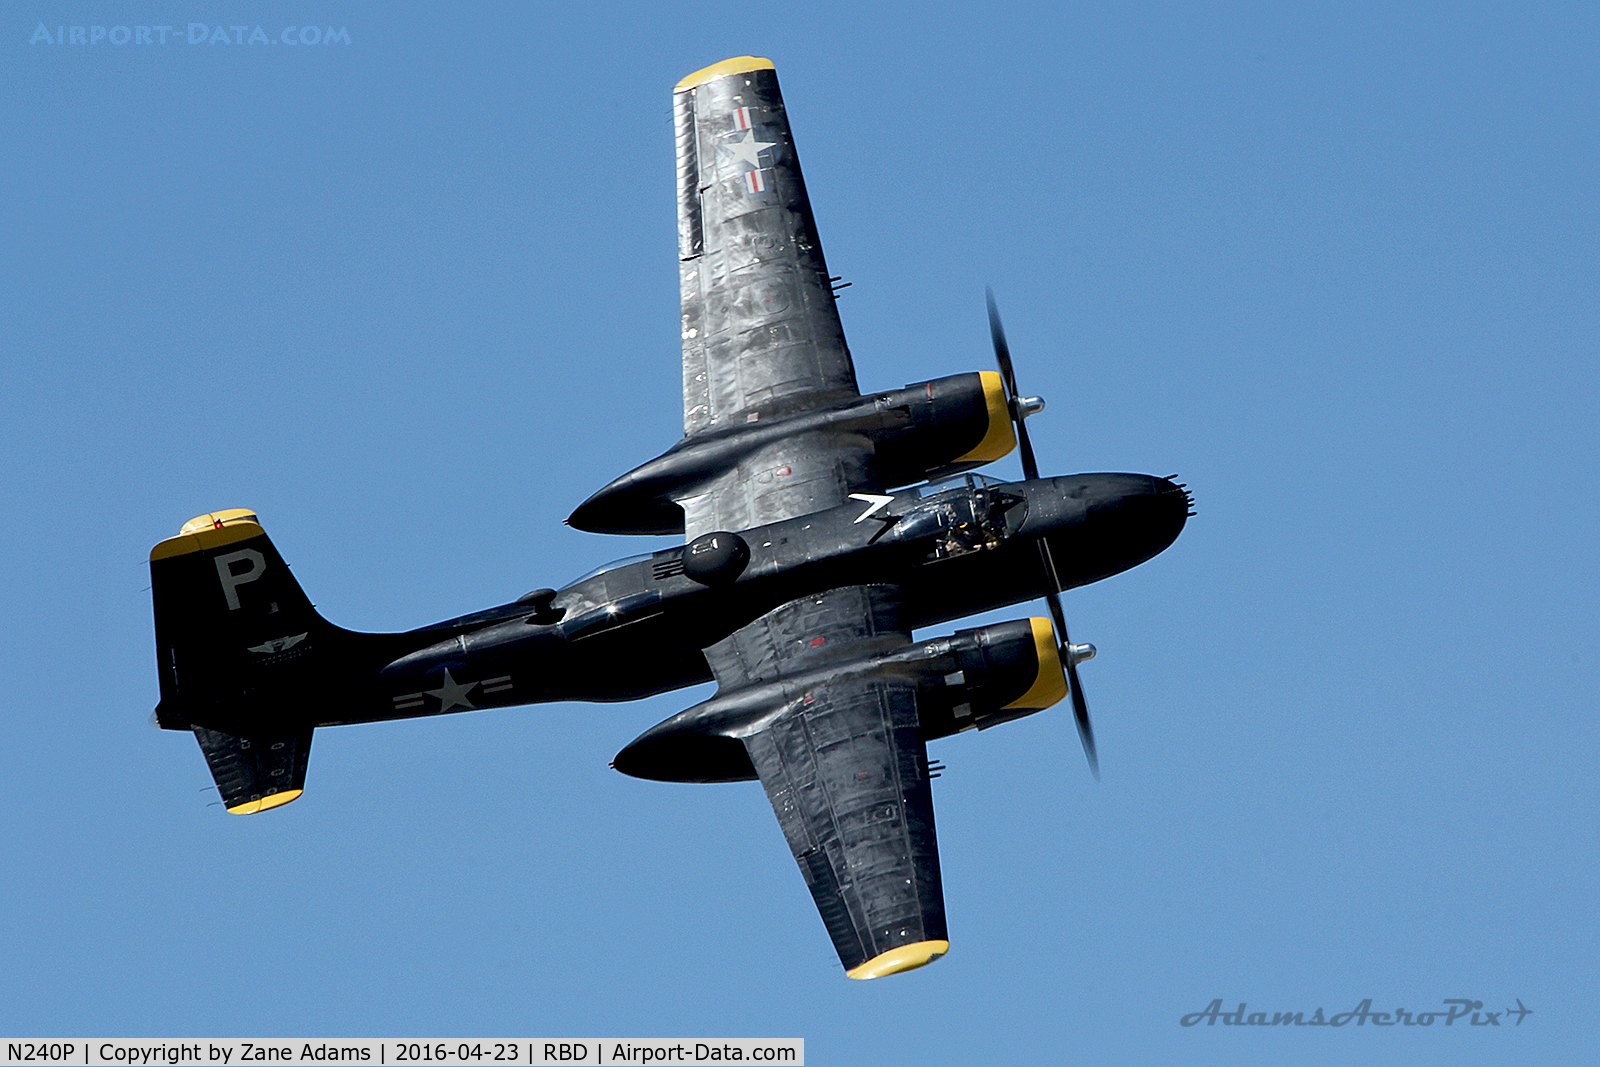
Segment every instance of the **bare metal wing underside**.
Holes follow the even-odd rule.
[[[685,78],[675,92],[681,273],[685,434],[691,434],[757,413],[770,417],[857,395],[856,382],[774,69],[769,61],[747,57],[722,63]]]
[[[948,947],[926,748],[920,733],[915,682],[856,678],[794,687],[763,728],[744,737],[745,746],[844,967],[855,978],[871,978],[920,966],[945,953]],[[911,638],[900,622],[898,590],[885,585],[840,588],[788,603],[706,650],[722,691],[815,675],[826,664],[905,646]]]
[[[777,79],[770,61],[742,56],[685,77],[675,91],[685,434],[691,435],[801,412],[858,396],[857,385]],[[716,530],[738,530],[835,506],[852,492],[878,489],[867,450],[838,448],[838,441],[795,438],[760,449],[723,476],[682,498],[688,539]]]

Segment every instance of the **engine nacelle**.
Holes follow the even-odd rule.
[[[1069,693],[1053,624],[1046,618],[1036,617],[958,632],[949,639],[948,656],[954,657],[958,669],[940,677],[940,686],[924,687],[917,700],[925,740],[976,728],[982,729],[1020,718],[1054,705]]]
[[[869,442],[880,488],[891,488],[969,470],[1005,456],[1015,447],[1015,435],[999,373],[987,371],[940,378],[892,391],[858,397],[795,414],[767,416],[759,410],[750,412],[751,421],[739,421],[685,438],[666,453],[620,477],[585,501],[567,520],[572,527],[592,532],[626,534],[670,534],[684,532],[684,515],[678,501],[729,470],[762,447],[803,434],[838,435],[841,450]]]
[[[805,702],[811,691],[843,681],[880,679],[916,685],[922,736],[927,740],[1013,720],[1049,707],[1067,695],[1067,684],[1053,627],[1047,618],[1032,618],[965,630],[948,637],[915,642],[900,649],[841,664],[833,661],[813,672],[715,697],[672,717],[642,734],[617,755],[612,766],[632,776],[661,781],[706,782],[751,780],[757,777],[742,740]]]

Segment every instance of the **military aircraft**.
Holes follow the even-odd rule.
[[[624,701],[715,680],[715,696],[651,728],[616,754],[613,767],[631,776],[673,782],[761,781],[846,972],[867,979],[920,967],[948,951],[927,742],[1036,713],[1070,694],[1083,746],[1093,768],[1096,750],[1076,667],[1094,648],[1068,643],[1058,592],[1121,572],[1162,552],[1184,528],[1192,498],[1172,479],[1116,473],[1040,477],[1023,420],[1044,404],[1019,392],[993,296],[988,309],[998,367],[867,394],[859,391],[772,62],[740,56],[692,74],[675,86],[684,438],[583,501],[567,521],[585,532],[685,536],[685,545],[609,563],[557,589],[541,588],[501,606],[402,633],[352,633],[322,619],[250,510],[202,514],[150,552],[161,699],[153,721],[196,736],[228,811],[250,815],[300,797],[315,728],[552,701]],[[1039,597],[1051,615],[913,639],[912,632]],[[973,472],[1020,446],[1024,480],[1005,481]]]

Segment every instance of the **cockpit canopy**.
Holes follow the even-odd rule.
[[[996,547],[1022,524],[1027,512],[1026,498],[1022,494],[1002,489],[1007,483],[981,474],[968,473],[918,487],[919,503],[900,515],[891,533],[895,540],[925,547],[928,559],[943,559]]]
[[[996,488],[1007,483],[999,479],[973,472],[969,472],[925,484],[917,487],[918,496],[925,499],[951,490],[987,490]]]

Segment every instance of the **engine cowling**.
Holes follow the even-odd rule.
[[[947,640],[958,669],[941,677],[939,686],[926,688],[919,695],[919,712],[925,738],[931,739],[975,728],[983,729],[1032,714],[1054,705],[1069,694],[1054,627],[1048,618],[1036,617],[958,632]]]

